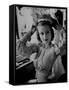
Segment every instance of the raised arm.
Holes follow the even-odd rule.
[[[37,48],[38,50],[38,46],[35,44],[33,44],[29,46],[26,45],[27,41],[28,41],[32,38],[31,37],[36,30],[35,26],[34,25],[31,29],[21,40],[17,41],[16,46],[17,44],[16,49],[18,53],[18,54],[23,55],[24,55],[24,54],[29,56],[30,55],[33,53],[38,51]]]

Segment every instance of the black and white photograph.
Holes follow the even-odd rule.
[[[54,83],[67,82],[67,8],[63,7],[55,7],[37,6],[31,6],[19,5],[15,5],[15,40],[15,75],[15,82],[18,84],[33,84]]]

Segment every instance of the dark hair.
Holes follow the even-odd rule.
[[[52,23],[51,25],[50,21],[41,21],[37,23],[37,26],[43,26],[48,25],[50,27],[51,35],[51,42],[53,40],[54,36],[54,32],[52,28]],[[42,42],[39,35],[38,28],[37,30],[37,39],[41,42]]]

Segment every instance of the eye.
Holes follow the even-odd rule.
[[[21,32],[21,35],[23,36],[28,32]]]
[[[47,31],[46,34],[49,34],[49,31]]]
[[[44,35],[43,31],[42,33],[41,31],[41,35]]]

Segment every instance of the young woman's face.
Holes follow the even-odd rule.
[[[39,26],[37,27],[38,29],[39,35],[42,42],[43,43],[47,44],[48,43],[51,41],[51,34],[50,27],[47,25],[43,26]]]

